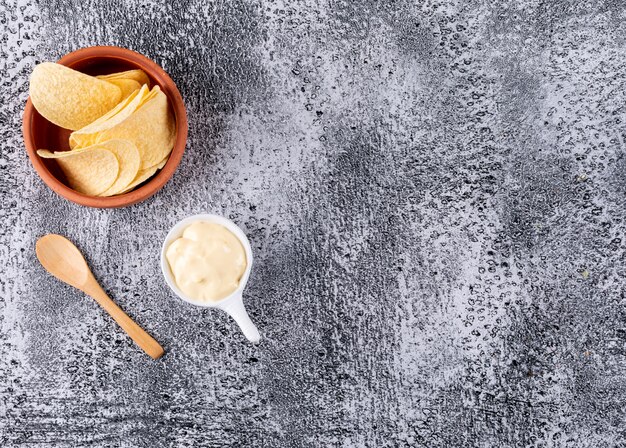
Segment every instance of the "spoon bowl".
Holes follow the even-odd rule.
[[[39,239],[36,244],[36,254],[40,262],[48,272],[60,280],[78,289],[82,289],[88,280],[90,272],[88,265],[82,254],[75,245],[61,235],[49,234]]]

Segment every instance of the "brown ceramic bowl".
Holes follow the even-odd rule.
[[[175,83],[159,65],[142,55],[127,49],[109,46],[96,46],[78,50],[68,54],[61,58],[58,63],[91,75],[99,75],[141,68],[149,77],[152,85],[158,85],[168,98],[176,122],[177,134],[173,149],[165,166],[151,178],[130,192],[112,197],[95,197],[78,193],[66,185],[64,176],[54,159],[42,159],[36,154],[37,149],[48,149],[54,151],[69,150],[69,136],[71,131],[59,127],[46,120],[35,110],[29,97],[27,101],[23,119],[23,136],[28,155],[33,166],[41,178],[51,189],[64,198],[81,205],[99,208],[112,208],[129,206],[149,198],[165,185],[172,176],[180,162],[185,149],[188,128],[185,106]]]

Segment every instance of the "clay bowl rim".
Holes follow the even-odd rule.
[[[77,50],[67,54],[56,62],[71,67],[84,60],[96,58],[107,59],[115,59],[128,62],[142,69],[159,84],[169,100],[171,109],[175,118],[177,133],[175,143],[167,163],[158,173],[140,187],[132,191],[121,195],[109,197],[98,197],[82,194],[67,186],[53,175],[36,153],[33,124],[33,117],[36,113],[29,96],[24,110],[22,131],[25,145],[31,163],[40,177],[48,187],[63,198],[80,205],[96,208],[117,208],[130,206],[149,198],[161,189],[172,177],[182,159],[186,146],[188,127],[187,116],[184,102],[176,85],[167,73],[157,64],[145,56],[132,50],[114,46],[94,46]]]

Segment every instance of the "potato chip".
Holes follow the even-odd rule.
[[[145,93],[144,97],[141,102],[140,105],[141,106],[152,99],[160,92],[160,86],[156,86],[146,94]]]
[[[38,150],[37,152],[40,157],[47,158],[52,158],[56,160],[67,179],[69,186],[73,189],[81,193],[89,195],[97,195],[102,193],[108,189],[115,181],[118,176],[119,170],[119,163],[117,158],[113,152],[108,149],[112,144],[103,144],[77,150],[51,153],[49,150]]]
[[[106,80],[106,81],[115,85],[121,90],[122,96],[121,95],[122,100],[126,98],[134,92],[140,89],[141,85],[137,81],[130,79],[121,78],[119,79],[110,79]]]
[[[123,121],[127,118],[143,103],[144,99],[150,92],[146,85],[131,95],[106,114],[87,126],[72,133],[69,140],[71,149],[89,146],[95,144],[98,133],[115,126]]]
[[[151,167],[148,168],[151,168],[162,169],[165,165],[169,159],[169,158],[171,151],[171,149],[167,154],[160,162],[155,165]],[[149,169],[147,168],[146,168],[144,169]]]
[[[116,155],[119,163],[119,173],[116,180],[107,190],[100,194],[100,196],[111,196],[119,193],[126,188],[137,176],[141,162],[139,152],[136,147],[132,142],[125,140],[111,140],[106,142],[107,148]]]
[[[30,78],[29,94],[34,107],[44,118],[61,127],[72,130],[77,130],[87,125],[105,114],[119,103],[122,97],[121,89],[113,84],[79,72],[59,64],[44,62],[35,67]]]
[[[117,79],[128,79],[136,81],[141,85],[145,84],[149,86],[150,82],[149,78],[143,70],[138,69],[119,72],[106,75],[100,75],[96,77],[106,80]]]
[[[141,183],[145,182],[145,181],[151,177],[159,170],[163,168],[169,159],[169,153],[160,163],[155,166],[138,172],[136,177],[131,184],[128,185],[125,190],[124,190],[119,193],[125,193],[131,190]]]
[[[156,166],[139,171],[135,179],[123,190],[119,193],[125,193],[130,191],[140,184],[147,180],[155,174],[157,170]]]
[[[96,142],[101,143],[113,139],[126,139],[134,143],[139,151],[142,162],[140,170],[145,170],[158,164],[171,152],[176,137],[175,123],[168,105],[168,98],[156,85],[153,89],[156,93],[151,92],[154,96],[142,105],[125,120],[113,127],[99,132],[96,138]]]
[[[157,169],[162,169],[165,165],[169,159],[169,153],[168,156],[167,156],[158,164],[156,166]]]

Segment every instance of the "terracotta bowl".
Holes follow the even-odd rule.
[[[91,75],[106,74],[139,68],[146,72],[153,85],[158,85],[167,96],[176,122],[177,134],[173,149],[165,166],[151,178],[130,192],[112,197],[97,197],[81,194],[68,187],[62,172],[54,159],[42,159],[36,154],[37,149],[48,149],[54,151],[69,150],[69,136],[71,131],[59,127],[46,120],[35,110],[29,97],[27,101],[23,119],[23,136],[28,155],[33,166],[46,185],[61,196],[75,203],[86,206],[100,208],[112,208],[129,206],[149,198],[162,188],[174,173],[182,158],[185,149],[188,127],[185,106],[176,85],[161,67],[143,55],[127,49],[109,46],[96,46],[78,50],[68,54],[61,58],[58,63]]]

